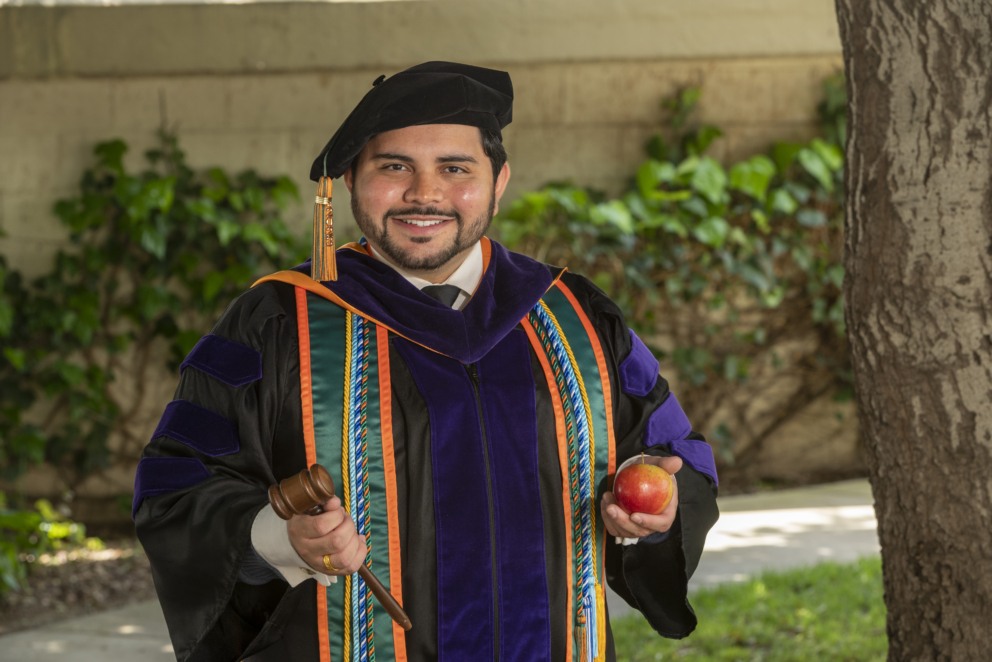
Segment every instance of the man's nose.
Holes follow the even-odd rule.
[[[410,181],[404,197],[406,202],[417,203],[421,203],[436,202],[442,199],[443,195],[442,183],[439,177],[435,173],[425,172],[418,172],[413,175]]]

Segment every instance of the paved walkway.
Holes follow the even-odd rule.
[[[727,582],[741,581],[759,572],[814,564],[826,560],[845,562],[879,552],[872,496],[867,481],[855,480],[794,490],[720,498],[721,518],[709,536],[703,558],[691,583],[691,589]],[[78,662],[150,662],[175,660],[159,606],[153,601],[0,637],[0,662],[44,662],[58,660]],[[631,612],[622,601],[611,594],[608,598],[613,617]]]

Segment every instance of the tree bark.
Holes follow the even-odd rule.
[[[985,0],[836,0],[848,85],[849,118],[845,242],[845,303],[858,403],[876,509],[882,553],[890,660],[987,660],[992,650],[992,367],[992,5]]]

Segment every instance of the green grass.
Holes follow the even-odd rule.
[[[876,557],[849,564],[825,563],[806,568],[779,573],[768,573],[744,583],[723,585],[694,592],[689,596],[699,621],[696,631],[684,640],[666,640],[656,634],[638,613],[613,620],[618,661],[643,662],[661,660],[694,660],[782,662],[835,661],[885,661],[887,646],[880,560]]]

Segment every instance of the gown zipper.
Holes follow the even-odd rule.
[[[494,661],[498,661],[500,657],[500,619],[498,585],[497,552],[495,525],[494,499],[492,479],[490,451],[486,429],[479,382],[478,365],[473,363],[466,366],[467,371],[473,388],[482,440],[482,448],[486,480],[489,522],[491,559],[492,557],[491,573],[493,597],[494,631]]]

